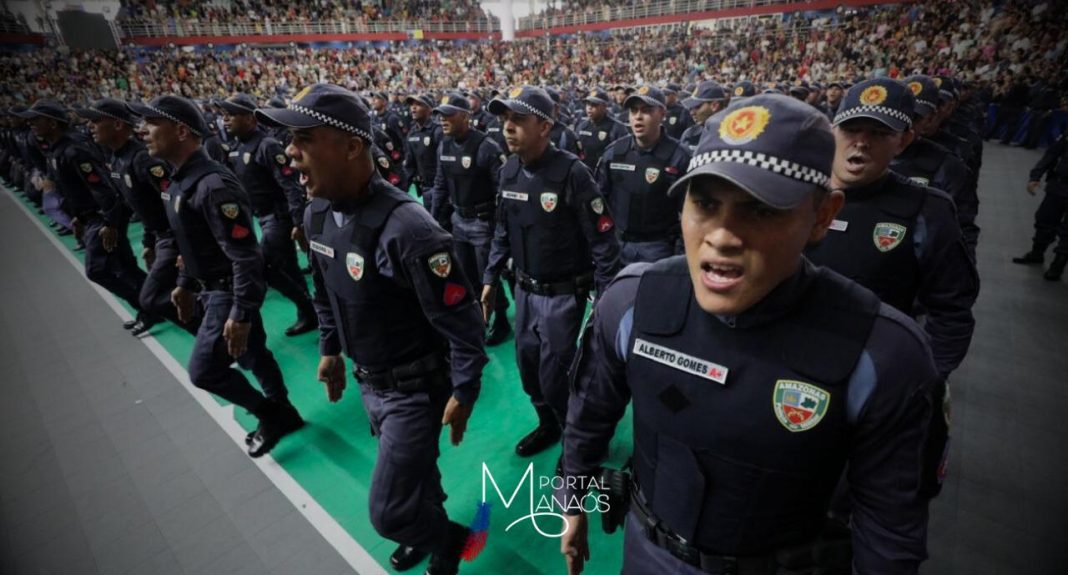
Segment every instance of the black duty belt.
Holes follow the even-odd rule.
[[[361,385],[366,385],[378,391],[385,391],[394,390],[404,393],[413,393],[427,391],[448,385],[448,364],[440,351],[414,361],[391,368],[376,370],[370,369],[354,364],[353,373]]]
[[[593,285],[593,276],[592,272],[568,280],[553,282],[547,282],[539,281],[519,269],[515,270],[517,284],[526,291],[537,295],[550,296],[576,294],[580,292],[589,291]]]
[[[632,492],[630,509],[638,520],[638,525],[643,535],[653,543],[678,559],[704,572],[716,575],[770,575],[776,573],[776,560],[774,555],[750,556],[735,556],[708,554],[699,550],[673,531],[648,510],[639,489],[634,485]]]
[[[472,207],[465,207],[453,205],[454,210],[460,217],[468,219],[476,218],[485,221],[490,219],[494,214],[497,206],[492,202],[485,202],[487,203],[478,204]]]
[[[233,283],[232,277],[227,277],[210,280],[195,279],[200,286],[202,291],[222,291],[227,292],[232,291]]]

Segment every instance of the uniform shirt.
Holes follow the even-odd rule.
[[[252,228],[252,215],[247,195],[234,176],[220,162],[218,167],[226,171],[229,177],[222,177],[217,172],[201,177],[191,189],[188,180],[200,172],[210,163],[214,162],[201,147],[172,175],[172,182],[163,198],[178,206],[184,217],[198,218],[210,231],[212,239],[202,238],[203,241],[216,243],[225,258],[225,262],[204,262],[203,267],[232,277],[233,303],[229,318],[239,322],[249,322],[252,314],[262,306],[266,290],[263,255]],[[181,255],[186,262],[178,278],[178,285],[191,290],[196,289],[196,280],[216,280],[220,277],[194,278],[189,272],[191,259],[204,258],[208,254],[194,254],[182,251]]]
[[[413,122],[407,136],[405,148],[404,168],[408,182],[419,180],[419,184],[423,189],[432,185],[436,171],[437,158],[436,153],[440,142],[443,137],[441,126],[433,121],[428,119],[423,125]]]
[[[973,256],[980,232],[976,221],[979,205],[975,179],[970,170],[961,159],[942,146],[926,138],[916,138],[912,144],[890,162],[891,169],[901,172],[905,175],[912,176],[918,166],[939,161],[935,158],[941,158],[939,165],[930,178],[909,177],[917,183],[946,192],[953,200],[961,230]]]
[[[68,214],[83,221],[96,215],[102,216],[108,226],[115,226],[121,223],[126,216],[125,207],[118,192],[111,183],[110,176],[102,156],[97,153],[95,148],[70,133],[65,133],[49,149],[49,177],[55,185],[56,191],[61,197],[61,209]]]
[[[204,139],[203,146],[210,158],[225,165],[228,165],[228,156],[230,152],[230,145],[223,142],[219,135],[211,134]]]
[[[144,144],[132,138],[112,154],[110,175],[114,186],[120,191],[129,206],[140,216],[144,230],[142,245],[146,248],[154,248],[157,234],[161,232],[170,232],[170,227],[160,194],[168,188],[171,168],[165,161],[150,156]]]
[[[443,250],[449,252],[454,269],[458,269],[458,261],[452,246],[451,236],[441,229],[417,202],[407,202],[396,208],[389,216],[379,237],[374,256],[379,273],[395,282],[399,289],[410,292],[430,323],[448,343],[453,394],[462,404],[471,405],[479,396],[482,370],[488,360],[483,347],[484,322],[475,296],[469,304],[448,305],[442,293],[433,289],[438,282],[427,259]],[[319,320],[321,355],[340,355],[342,350],[337,319],[334,317],[319,264],[312,264],[315,289],[313,300]],[[339,227],[351,220],[355,207],[331,206],[331,216]],[[369,184],[372,194],[390,185],[376,175]],[[311,209],[306,212],[305,226],[309,225]],[[464,289],[470,289],[470,285],[464,281]]]
[[[485,133],[489,125],[494,119],[493,115],[489,113],[486,109],[481,108],[476,112],[472,112],[470,119],[470,124],[472,128]]]
[[[493,115],[486,125],[485,131],[488,137],[492,138],[496,142],[503,152],[507,154],[508,150],[503,131],[503,124],[499,118]]]
[[[445,162],[441,160],[447,143],[454,142],[461,147],[470,135],[470,131],[462,141],[446,135],[438,146],[438,160],[432,193],[436,195],[433,201],[434,217],[437,222],[447,222],[454,203],[452,189],[456,184],[450,185],[444,166]],[[474,168],[485,171],[489,176],[488,181],[478,183],[487,187],[488,195],[495,198],[499,187],[499,171],[505,160],[504,154],[494,141],[488,137],[484,137],[478,148],[476,156],[472,159]],[[463,157],[455,157],[452,162],[463,162]]]
[[[575,158],[559,198],[560,205],[557,209],[565,208],[573,211],[581,227],[581,232],[587,241],[595,268],[595,284],[599,292],[607,286],[619,268],[619,244],[615,234],[609,208],[604,205],[604,201],[588,168],[572,155],[549,146],[540,158],[520,169],[529,176],[545,169],[554,162],[567,162]],[[483,280],[484,285],[495,285],[511,253],[512,241],[508,232],[507,211],[499,208],[495,232]],[[609,226],[598,226],[608,217]],[[602,209],[598,210],[594,207],[599,202]],[[509,161],[518,161],[518,158],[509,158]]]
[[[399,116],[387,108],[380,116],[376,111],[372,116],[372,124],[376,131],[379,130],[387,137],[379,143],[376,138],[376,143],[384,150],[389,153],[392,161],[397,161],[401,160],[404,148],[405,134],[405,128]]]
[[[696,150],[703,132],[704,124],[693,124],[683,133],[679,140],[683,147],[685,147],[690,154],[693,154]]]
[[[607,114],[598,123],[588,119],[581,121],[576,128],[577,135],[582,146],[582,152],[581,159],[591,170],[595,169],[606,148],[612,143],[621,138],[628,136],[630,131],[624,126]]]
[[[847,417],[853,427],[852,445],[848,457],[848,477],[851,497],[854,565],[859,573],[915,573],[926,554],[927,500],[920,495],[921,457],[928,438],[928,424],[932,416],[931,393],[940,382],[921,334],[913,321],[883,303],[857,366],[848,380]],[[631,389],[642,384],[626,380],[626,364],[631,358],[630,342],[635,302],[641,274],[651,264],[641,263],[627,266],[598,301],[577,360],[563,447],[564,472],[569,481],[592,476],[607,457],[609,443],[631,397]],[[770,293],[764,300],[739,315],[715,317],[732,328],[741,330],[778,321],[789,312],[817,271],[813,265],[803,259],[799,271]],[[569,489],[566,502],[582,494]],[[721,360],[729,365],[729,356]]]
[[[627,172],[627,177],[634,178],[634,183],[639,186],[649,186],[646,174],[634,169],[635,163],[651,156],[663,153],[665,148],[674,146],[675,149],[657,177],[674,180],[685,173],[691,158],[690,152],[682,145],[662,131],[661,136],[654,145],[647,149],[639,148],[633,134],[618,140],[606,148],[596,169],[595,178],[603,196],[612,208],[614,216],[624,232],[631,216],[627,199],[622,197],[613,187],[611,173],[619,168],[629,167],[634,171]],[[677,203],[677,213],[681,213],[686,194],[676,194],[675,198],[663,198],[663,201]],[[630,145],[630,150],[622,160],[615,159],[615,150],[624,145]]]
[[[559,149],[581,157],[582,153],[581,142],[573,130],[563,123],[558,121],[554,124],[550,133],[550,137],[554,145]]]
[[[1048,182],[1056,187],[1061,188],[1068,186],[1068,132],[1060,136],[1046,151],[1040,160],[1029,173],[1029,181],[1036,182],[1041,181],[1044,176]]]
[[[269,215],[280,208],[287,211],[296,226],[302,221],[306,199],[305,191],[299,182],[299,173],[291,167],[290,160],[279,141],[267,135],[264,130],[258,128],[238,139],[237,144],[227,155],[229,164],[240,179],[250,197],[253,208],[258,216]],[[258,189],[249,188],[255,181]],[[259,174],[251,174],[251,170],[256,170]]]
[[[687,129],[694,124],[692,117],[688,111],[678,103],[667,107],[663,123],[663,127],[671,137],[678,140]]]

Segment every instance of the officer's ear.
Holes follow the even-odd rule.
[[[916,136],[915,130],[911,128],[902,133],[902,136],[898,148],[896,151],[895,156],[900,154],[915,140]]]
[[[346,158],[351,161],[359,158],[369,153],[370,148],[362,138],[358,136],[352,135],[347,140]]]
[[[550,135],[554,124],[550,121],[539,119],[539,132],[542,137],[548,138]]]
[[[809,245],[818,244],[826,235],[827,231],[844,204],[845,196],[841,190],[826,191],[818,189],[813,193],[816,213],[816,218],[808,240]]]

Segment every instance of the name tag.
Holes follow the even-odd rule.
[[[237,157],[239,154],[239,152],[237,151],[233,151],[228,154],[228,157]]]
[[[439,160],[442,161],[451,162],[455,162],[456,160],[457,159],[453,156],[440,156]]]
[[[831,230],[843,232],[847,230],[848,226],[848,222],[846,221],[834,219],[829,227],[830,231]]]
[[[323,255],[329,258],[334,258],[335,252],[333,248],[317,242],[311,241],[309,244],[311,250],[315,252]]]
[[[579,135],[587,136],[591,136],[594,134],[593,133],[589,131],[581,130],[580,132],[579,130]]]
[[[110,175],[111,178],[116,180],[121,179],[121,174],[117,172],[111,172]]]
[[[637,355],[690,374],[722,384],[726,383],[727,375],[729,370],[723,366],[676,351],[638,338],[635,342],[633,352]]]
[[[165,192],[161,192],[160,195],[161,199],[168,201],[171,199],[171,195],[169,193]]]
[[[410,142],[418,142],[421,140],[420,137],[416,136],[414,137],[409,137],[408,140]]]
[[[636,168],[636,166],[631,164],[617,163],[610,163],[610,169],[615,170],[629,171],[633,172]]]
[[[528,201],[528,193],[519,193],[511,191],[502,191],[502,197],[506,199],[516,200],[521,201]]]

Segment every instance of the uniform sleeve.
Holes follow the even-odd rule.
[[[405,181],[409,183],[409,185],[415,181],[418,174],[415,153],[411,142],[406,138],[404,141],[404,152],[403,169],[405,176]]]
[[[448,220],[451,214],[451,203],[449,191],[442,162],[440,160],[443,144],[439,143],[435,152],[439,160],[436,164],[435,171],[435,176],[431,193],[433,197],[432,204],[433,211],[432,215],[437,222],[444,227],[448,228],[449,221]]]
[[[979,279],[973,262],[968,252],[948,198],[929,197],[922,215],[927,236],[922,245],[919,260],[921,282],[917,294],[918,302],[926,309],[927,317],[924,328],[931,338],[931,347],[939,373],[945,379],[963,361],[971,341],[975,324],[972,308],[979,292]]]
[[[143,149],[137,153],[132,163],[133,176],[136,186],[134,190],[134,194],[149,194],[154,202],[160,201],[160,195],[170,184],[171,171],[169,164],[160,159],[152,157]],[[142,247],[151,249],[155,248],[155,236],[153,232],[145,229],[142,238]]]
[[[389,153],[391,158],[395,162],[401,159],[401,151],[404,147],[405,135],[403,126],[400,120],[394,113],[388,116],[386,124],[386,132],[392,143],[395,149]]]
[[[691,158],[691,154],[686,145],[680,142],[671,160],[670,165],[666,166],[665,170],[676,180],[684,175],[688,168]],[[676,193],[676,205],[678,213],[681,214],[685,201],[686,194],[682,193]]]
[[[329,300],[328,294],[319,261],[320,255],[316,252],[310,252],[313,284],[313,295],[312,300],[319,323],[319,352],[321,356],[334,356],[339,355],[343,352],[335,318]],[[310,229],[311,211],[310,204],[306,209],[302,222],[305,230]]]
[[[859,412],[850,449],[848,468],[849,491],[852,504],[853,573],[874,573],[915,574],[926,555],[926,546],[929,494],[925,492],[926,478],[933,472],[927,453],[943,454],[945,445],[944,436],[934,432],[932,423],[943,416],[940,400],[945,390],[929,353],[908,317],[895,313],[877,319],[861,362],[872,372],[864,378],[873,388]]]
[[[464,405],[471,405],[477,400],[481,385],[482,370],[488,360],[484,350],[484,324],[479,304],[470,283],[461,270],[449,235],[433,223],[422,209],[412,202],[395,210],[382,233],[382,241],[393,269],[398,271],[403,282],[413,289],[424,313],[432,327],[448,342],[452,378],[453,396]]]
[[[299,174],[290,164],[290,160],[286,155],[282,146],[277,140],[264,138],[260,147],[261,161],[270,171],[274,179],[282,189],[293,222],[302,222],[303,215],[306,202],[306,194],[299,182]]]
[[[497,194],[498,200],[495,222],[495,227],[486,266],[482,280],[483,285],[496,285],[499,278],[511,254],[510,239],[508,232],[508,211],[505,205],[506,200],[501,197],[501,186],[498,182]]]
[[[479,150],[479,165],[488,171],[490,175],[492,189],[499,192],[500,180],[500,171],[505,160],[505,156],[498,145],[491,139],[487,137],[482,140]]]
[[[956,216],[965,242],[974,260],[974,251],[978,241],[980,229],[976,223],[979,207],[979,201],[977,191],[977,179],[968,167],[954,156],[950,155],[940,168],[940,174],[936,174],[935,181],[945,182],[947,189],[943,188],[952,198],[956,207]]]
[[[620,340],[625,345],[629,340],[633,306],[639,282],[637,277],[621,277],[609,286],[599,300],[583,334],[571,370],[571,391],[563,443],[563,465],[567,486],[586,485],[585,478],[596,476],[599,468],[607,458],[610,442],[631,398],[631,388],[626,379],[626,358],[620,355]],[[580,499],[585,489],[565,489],[566,502]]]
[[[611,143],[603,152],[597,163],[594,174],[596,183],[601,194],[607,203],[611,203],[612,193],[612,186],[610,174],[610,159],[614,152],[614,147]]]
[[[125,205],[119,193],[113,186],[103,161],[98,157],[80,146],[70,146],[67,158],[90,193],[93,199],[99,207],[100,211],[108,226],[114,227],[121,222]]]
[[[264,262],[261,250],[253,230],[251,209],[241,195],[228,187],[230,185],[217,176],[208,176],[201,181],[203,200],[201,210],[217,243],[232,264],[234,301],[229,318],[240,323],[250,321],[252,313],[261,307],[265,295]]]
[[[1062,134],[1055,143],[1048,148],[1045,153],[1029,174],[1029,181],[1040,181],[1056,164],[1060,156],[1065,153],[1065,148],[1068,147],[1068,134]]]
[[[588,168],[580,162],[575,161],[569,176],[569,197],[568,206],[574,213],[590,248],[595,268],[595,282],[598,293],[602,292],[613,278],[620,268],[619,254],[620,246],[610,208],[598,189]]]

